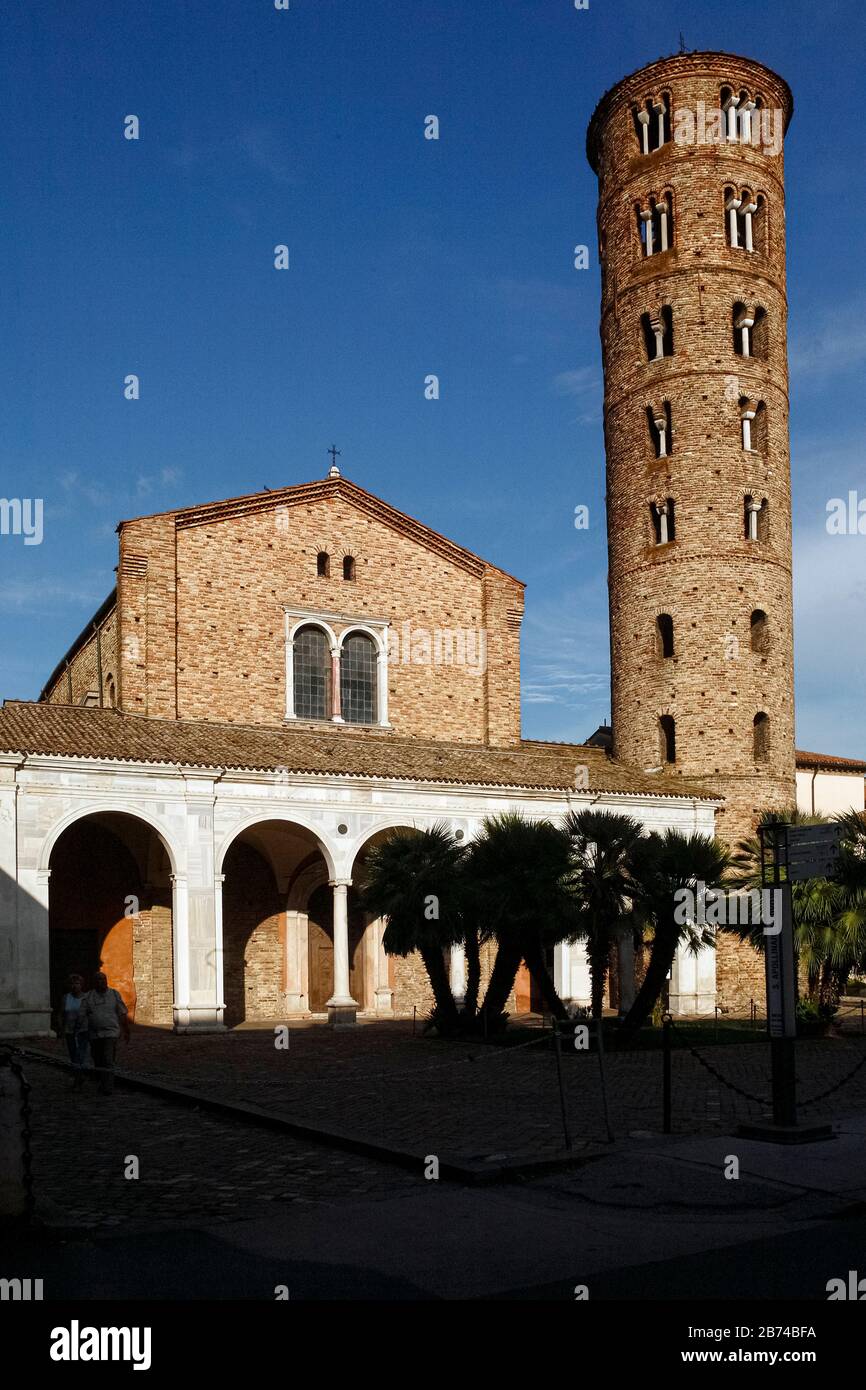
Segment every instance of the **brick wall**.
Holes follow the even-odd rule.
[[[96,695],[98,704],[100,693],[100,661],[102,680],[102,701],[108,706],[107,688],[108,678],[117,672],[117,611],[115,606],[100,625],[98,630],[78,650],[67,667],[47,689],[45,698],[50,702],[65,704],[82,704],[88,695]]]
[[[398,734],[506,746],[520,741],[519,634],[524,592],[518,582],[479,561],[467,566],[359,510],[346,498],[334,492],[299,506],[286,504],[180,524],[170,515],[123,524],[119,584],[123,709],[162,717],[278,724],[286,713],[285,606],[344,615],[348,619],[389,619],[399,648],[389,664],[389,721]],[[322,549],[331,556],[330,578],[317,577],[316,557]],[[355,580],[343,580],[342,560],[348,554],[355,559]]]

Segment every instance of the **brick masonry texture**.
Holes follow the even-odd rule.
[[[519,631],[523,608],[523,585],[420,526],[401,526],[401,515],[381,503],[378,514],[357,504],[369,495],[342,480],[287,489],[259,500],[258,508],[202,508],[191,514],[167,514],[124,523],[121,534],[120,597],[121,705],[126,712],[162,717],[277,725],[286,714],[285,606],[343,615],[337,633],[364,618],[389,619],[401,641],[399,659],[389,663],[389,722],[404,735],[511,746],[520,742]],[[424,661],[423,638],[404,646],[405,623],[410,634],[461,631],[487,643],[483,661]],[[330,554],[330,578],[317,577],[317,552]],[[343,580],[343,557],[355,558],[355,580]]]
[[[614,756],[646,769],[662,762],[659,717],[670,714],[676,722],[676,773],[702,778],[727,798],[717,822],[719,836],[731,843],[751,832],[759,809],[792,805],[795,799],[790,476],[788,433],[783,155],[749,145],[679,145],[672,141],[643,156],[634,126],[634,108],[666,93],[672,110],[720,109],[722,87],[744,90],[790,120],[792,101],[786,83],[759,64],[721,54],[688,54],[656,62],[626,78],[602,99],[590,125],[586,149],[599,178],[598,224],[602,273],[601,337],[604,363]],[[719,1003],[740,1010],[763,993],[762,964],[750,950],[724,939],[718,954]],[[767,202],[754,253],[726,245],[725,185],[750,189]],[[668,194],[673,204],[672,249],[647,258],[641,248],[636,209]],[[733,309],[738,302],[766,311],[765,356],[744,358],[734,352]],[[673,322],[673,355],[648,362],[640,318],[669,305]],[[764,402],[767,438],[754,453],[742,449],[739,398]],[[656,459],[646,409],[670,406],[673,445],[668,458]],[[655,545],[649,506],[668,497],[675,501],[675,540]],[[745,497],[769,503],[768,538],[748,542],[744,533]],[[769,760],[755,762],[752,723],[759,712],[770,716]],[[768,614],[768,645],[762,653],[751,649],[750,619],[756,609]],[[656,618],[663,613],[673,619],[674,656],[657,653]]]
[[[108,693],[109,683],[113,682],[116,690],[116,674],[118,667],[117,634],[117,611],[115,606],[100,625],[99,630],[84,642],[69,662],[67,670],[61,673],[46,692],[45,698],[52,703],[69,704],[83,704],[90,696],[90,702],[110,706]]]

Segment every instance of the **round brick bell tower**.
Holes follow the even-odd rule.
[[[620,81],[600,102],[588,126],[587,155],[599,178],[598,224],[601,266],[612,688],[613,752],[621,760],[694,779],[725,797],[716,832],[730,844],[753,831],[757,811],[795,802],[790,480],[786,336],[785,223],[782,139],[794,108],[790,89],[779,76],[755,61],[720,53],[688,53],[656,61]],[[763,967],[754,952],[719,933],[716,988],[721,1006],[739,1010],[763,995]]]

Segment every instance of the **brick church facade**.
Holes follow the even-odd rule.
[[[664,59],[625,79],[602,99],[589,127],[588,157],[598,173],[614,727],[577,746],[521,739],[520,639],[522,583],[340,476],[121,523],[116,588],[54,671],[37,702],[6,701],[0,721],[0,1035],[46,1032],[52,996],[66,972],[103,963],[142,1023],[192,1030],[279,1019],[326,1017],[335,1025],[427,1009],[431,1002],[421,961],[385,956],[382,924],[361,912],[356,890],[368,848],[394,827],[447,823],[468,842],[488,815],[508,809],[550,818],[586,805],[628,812],[649,828],[718,833],[731,842],[750,831],[760,808],[794,804],[793,669],[782,160],[745,137],[771,108],[787,123],[793,106],[785,83],[760,65],[716,53]],[[725,937],[717,951],[678,955],[669,990],[678,1013],[744,1012],[764,995],[759,957]],[[563,943],[553,954],[554,982],[565,1001],[585,1002],[589,981],[582,947]],[[719,109],[724,143],[692,147],[673,138],[680,110]],[[615,978],[622,1006],[634,984],[631,940],[623,934]],[[451,985],[460,996],[466,963],[451,951]],[[511,1007],[532,1004],[523,976]]]
[[[626,810],[652,826],[711,831],[717,799],[702,786],[617,763],[602,747],[532,742],[520,738],[519,643],[524,588],[517,580],[380,501],[333,470],[321,481],[122,523],[117,588],[61,662],[36,703],[6,701],[0,716],[0,920],[12,969],[4,978],[3,1031],[45,1031],[51,998],[67,970],[104,964],[142,1023],[203,1030],[249,1021],[322,1016],[337,1024],[428,1009],[431,1001],[421,961],[387,958],[382,947],[383,923],[364,917],[355,895],[366,849],[391,828],[446,822],[470,839],[487,815],[510,808],[545,817],[588,803]],[[712,952],[682,960],[675,989],[685,1011],[711,1008],[716,996]],[[566,943],[554,952],[555,979],[564,998],[580,1000],[588,988],[583,951]],[[463,954],[452,951],[451,976],[456,994],[463,988]],[[514,1008],[530,1006],[525,982],[519,982]]]

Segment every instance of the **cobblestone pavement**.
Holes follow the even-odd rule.
[[[546,1157],[563,1150],[563,1136],[555,1058],[548,1033],[521,1047],[448,1042],[412,1034],[410,1023],[363,1023],[355,1029],[335,1032],[321,1025],[291,1025],[289,1050],[276,1049],[273,1026],[246,1027],[225,1034],[175,1036],[167,1030],[138,1028],[118,1059],[122,1067],[155,1080],[254,1105],[311,1126],[340,1131],[416,1154],[475,1161],[503,1155],[511,1159]],[[674,1133],[683,1134],[727,1133],[737,1123],[769,1116],[769,1052],[765,1042],[698,1047],[699,1056],[720,1074],[718,1078],[689,1051],[678,1045],[672,1059]],[[825,1100],[802,1108],[804,1121],[831,1120],[836,1113],[866,1109],[866,1039],[854,1036],[797,1042],[799,1097],[805,1103],[832,1087],[862,1062],[856,1074]],[[661,1051],[649,1050],[607,1055],[605,1062],[611,1126],[617,1138],[661,1129]],[[563,1068],[569,1128],[576,1148],[594,1149],[606,1139],[598,1058],[563,1045]],[[257,1131],[255,1151],[284,1152],[285,1140]],[[188,1111],[174,1110],[174,1123],[186,1132],[191,1122]],[[118,1094],[126,1105],[132,1094],[121,1089]]]
[[[52,1066],[27,1061],[26,1073],[32,1088],[30,1098],[34,1188],[37,1195],[37,1215],[52,1224],[103,1231],[159,1231],[187,1225],[252,1219],[292,1204],[300,1208],[387,1197],[416,1188],[424,1178],[381,1163],[197,1111],[118,1086],[111,1097],[73,1090],[69,1074]],[[124,1177],[130,1154],[139,1160],[139,1178]]]

